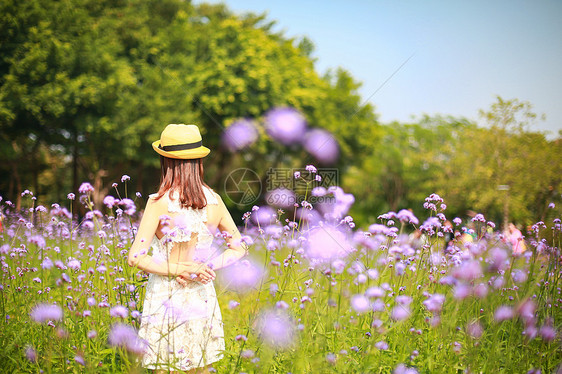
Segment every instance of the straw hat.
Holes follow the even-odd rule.
[[[196,125],[175,124],[170,124],[162,131],[160,139],[152,143],[154,150],[161,155],[169,158],[180,159],[193,159],[205,157],[210,153],[210,150],[202,145],[202,138],[199,130]]]

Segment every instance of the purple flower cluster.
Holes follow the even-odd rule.
[[[221,277],[227,288],[241,292],[246,292],[254,289],[265,275],[262,268],[255,264],[253,260],[249,259],[244,259],[223,269],[221,273]]]
[[[444,301],[445,303],[445,296],[441,294],[434,294],[427,297],[429,298],[423,301],[423,305],[427,308],[427,310],[433,313],[440,313],[443,307]]]
[[[296,338],[296,327],[293,319],[285,309],[271,309],[262,312],[258,317],[257,322],[257,330],[259,338],[267,344],[277,349],[285,349],[291,347]]]
[[[310,154],[321,164],[331,164],[337,161],[339,154],[339,146],[337,141],[331,133],[322,129],[315,129],[308,131],[303,140],[303,148]]]
[[[321,164],[331,164],[337,161],[339,154],[339,146],[337,141],[331,133],[324,129],[317,128],[313,129],[308,129],[307,122],[303,114],[294,108],[290,107],[279,107],[270,110],[265,114],[264,123],[265,130],[271,139],[285,146],[289,146],[300,145]],[[221,142],[225,148],[231,152],[236,152],[247,148],[256,142],[259,137],[259,133],[257,123],[251,119],[241,119],[228,126],[223,133]],[[316,176],[317,181],[321,180],[321,176]],[[301,176],[295,176],[296,179]]]
[[[515,259],[510,245],[483,215],[477,215],[463,227],[460,217],[449,223],[445,215],[446,205],[437,194],[426,199],[429,218],[419,219],[408,209],[380,214],[376,222],[360,229],[349,212],[356,198],[339,187],[318,187],[310,191],[314,197],[325,197],[324,202],[301,202],[295,206],[288,202],[296,197],[292,190],[275,190],[287,201],[269,202],[270,206],[255,207],[244,215],[243,242],[249,244],[251,256],[217,271],[219,285],[217,294],[226,328],[234,328],[230,345],[238,344],[242,368],[255,370],[268,359],[265,350],[284,350],[299,346],[312,363],[337,370],[359,357],[366,372],[379,364],[397,373],[426,372],[426,358],[434,359],[434,348],[454,357],[469,357],[470,350],[486,349],[508,333],[521,352],[533,361],[542,351],[555,350],[561,340],[555,312],[562,302],[556,277],[560,254],[555,242],[541,239],[546,223],[538,222],[531,230],[527,253]],[[47,324],[48,334],[62,344],[74,344],[66,364],[79,369],[96,365],[97,356],[84,348],[107,340],[109,345],[140,355],[148,349],[146,343],[138,338],[135,328],[141,320],[140,308],[147,275],[142,272],[123,268],[137,225],[134,219],[91,209],[80,223],[55,203],[51,210],[35,208],[48,223],[40,225],[29,212],[5,219],[5,242],[0,243],[0,259],[4,276],[0,291],[16,299],[57,300],[57,304],[41,303],[32,307],[29,316],[6,315],[6,328],[29,320]],[[210,317],[211,310],[204,305],[181,309],[172,298],[162,306],[172,322],[181,325]],[[210,249],[195,248],[195,256],[206,260],[228,247],[224,241],[233,237],[228,233],[217,232]],[[35,341],[21,348],[21,357],[41,366],[45,344]],[[106,196],[103,204],[110,209],[121,207],[128,215],[135,212],[133,200]],[[163,232],[176,227],[187,233],[192,229],[186,219],[162,215]],[[319,170],[308,164],[298,182],[309,182]],[[89,326],[78,339],[73,326],[83,322]],[[165,255],[152,254],[156,264],[166,264],[169,258]],[[559,238],[559,218],[551,224],[553,238]],[[249,311],[255,311],[256,318],[246,318]],[[407,338],[408,351],[401,349]],[[479,234],[471,236],[470,226]],[[506,370],[514,368],[505,363]]]
[[[113,325],[109,334],[108,340],[110,345],[117,347],[121,347],[132,353],[140,355],[144,353],[148,347],[145,341],[139,338],[134,328],[129,325],[118,323]]]
[[[41,323],[52,321],[60,321],[63,316],[63,312],[60,306],[53,304],[40,304],[35,306],[31,312],[31,318],[35,321]]]
[[[346,233],[336,227],[328,225],[314,227],[308,231],[306,236],[307,256],[311,259],[319,261],[329,261],[338,258],[344,257],[352,251],[352,247]]]
[[[123,206],[123,210],[127,215],[132,216],[136,211],[136,207],[134,201],[130,199],[126,198],[125,198],[123,199],[122,199],[118,202],[119,206]]]
[[[78,190],[79,193],[82,194],[88,194],[89,192],[93,192],[94,190],[93,186],[89,183],[87,182],[85,182],[81,184]]]
[[[235,122],[226,128],[222,136],[222,143],[225,148],[231,152],[234,152],[242,150],[250,146],[256,142],[259,136],[257,128],[254,122],[250,120],[241,120],[236,122]]]
[[[271,137],[277,141],[285,145],[290,145],[294,143],[299,143],[303,137],[307,127],[306,121],[303,115],[293,108],[286,107],[284,108],[277,108],[269,111],[266,115],[266,130]]]

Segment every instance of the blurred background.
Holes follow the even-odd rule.
[[[21,208],[23,190],[30,189],[42,204],[61,203],[86,180],[95,187],[94,200],[99,208],[104,197],[115,192],[111,186],[125,174],[130,175],[129,196],[138,191],[144,196],[156,191],[160,162],[151,145],[168,123],[198,123],[206,146],[213,151],[205,160],[206,182],[222,195],[232,170],[249,168],[266,187],[269,168],[301,168],[309,164],[338,170],[338,185],[356,197],[351,213],[359,227],[366,225],[388,210],[409,209],[422,216],[424,198],[435,191],[446,200],[448,216],[466,218],[474,210],[499,223],[508,220],[524,225],[547,219],[549,203],[561,204],[562,140],[559,106],[545,117],[543,113],[560,100],[560,34],[552,34],[553,21],[560,17],[560,6],[541,1],[534,9],[520,8],[519,15],[528,15],[527,29],[540,25],[538,39],[514,35],[507,50],[526,53],[529,59],[513,58],[484,41],[495,37],[482,32],[478,22],[491,22],[502,27],[504,20],[486,17],[488,10],[501,14],[502,8],[484,9],[481,18],[474,10],[465,18],[455,16],[440,24],[442,13],[426,22],[442,27],[432,31],[450,36],[449,44],[413,45],[397,44],[378,50],[359,39],[372,40],[373,34],[348,31],[353,23],[368,27],[369,19],[358,19],[342,10],[341,19],[347,33],[332,37],[321,18],[331,6],[317,10],[320,4],[305,3],[302,13],[292,5],[274,5],[272,10],[296,31],[282,27],[255,2],[210,3],[173,0],[78,0],[3,0],[0,6],[0,196]],[[475,89],[479,84],[456,86],[454,77],[490,84],[499,71],[509,81],[541,80],[540,95],[514,96],[521,91],[484,86],[485,93]],[[419,5],[397,14],[396,9],[359,2],[345,8],[342,1],[340,7],[379,16],[392,15],[405,25],[413,23]],[[472,48],[482,45],[481,55],[441,56],[442,48],[461,49],[460,41],[473,35]],[[249,205],[229,204],[236,221],[254,204],[264,203],[265,193]],[[456,40],[445,28],[464,24],[472,26]],[[481,77],[466,75],[470,59],[480,62]],[[401,27],[389,28],[387,37],[383,25],[376,38],[395,38]],[[454,96],[475,98],[464,113]],[[424,100],[413,102],[395,97],[413,95]],[[381,55],[393,55],[386,65],[380,65]],[[321,42],[323,50],[315,51],[315,34]],[[433,88],[446,85],[439,98]],[[433,79],[432,86],[413,77]],[[513,17],[508,24],[524,27]],[[338,16],[338,8],[332,8],[331,16]],[[496,42],[505,46],[501,33]],[[307,36],[306,25],[311,24],[311,34]],[[328,45],[327,38],[341,44]]]

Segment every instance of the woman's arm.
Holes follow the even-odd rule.
[[[225,239],[229,247],[221,254],[207,262],[210,267],[215,270],[225,267],[237,261],[243,257],[248,253],[246,244],[241,241],[241,235],[229,212],[221,198],[217,194],[217,197],[221,214],[221,218],[218,225],[218,229],[222,232],[226,232],[229,236]]]

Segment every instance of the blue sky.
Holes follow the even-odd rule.
[[[267,12],[268,19],[277,21],[276,31],[283,30],[287,38],[306,36],[314,42],[317,71],[323,73],[330,68],[343,67],[363,84],[360,92],[365,101],[370,97],[382,122],[409,121],[425,113],[462,116],[478,121],[478,109],[488,109],[498,94],[505,99],[515,98],[531,102],[536,113],[546,115],[546,120],[537,122],[530,130],[550,132],[552,138],[562,127],[562,1],[547,0],[527,1],[515,0],[477,1],[381,1],[355,0],[295,1],[221,0],[236,13],[252,12],[257,13]],[[382,85],[411,55],[411,59],[386,83]]]

